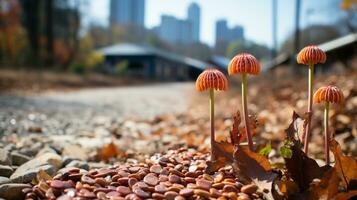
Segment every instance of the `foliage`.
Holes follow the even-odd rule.
[[[328,165],[320,167],[314,159],[308,157],[301,149],[302,145],[297,134],[300,130],[304,121],[294,112],[291,124],[286,130],[286,138],[283,145],[286,152],[281,154],[285,154],[285,170],[281,171],[274,171],[268,159],[264,156],[249,150],[246,146],[242,146],[239,141],[242,136],[238,128],[240,121],[239,114],[234,115],[233,127],[231,132],[232,143],[224,142],[217,143],[211,148],[216,148],[217,156],[217,161],[208,162],[206,172],[210,173],[228,164],[232,164],[235,174],[243,180],[249,180],[255,183],[258,187],[260,191],[263,191],[264,199],[319,199],[323,200],[332,199],[346,199],[357,195],[357,161],[351,157],[343,155],[339,146],[335,140],[331,141],[333,151],[336,161],[336,165],[332,167]],[[343,186],[343,190],[339,189],[340,182]]]
[[[264,156],[268,156],[272,150],[271,142],[270,144],[269,142],[266,146],[259,150],[259,154]]]

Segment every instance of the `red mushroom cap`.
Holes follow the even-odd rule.
[[[220,71],[216,69],[210,68],[212,69],[207,69],[202,72],[198,77],[196,81],[196,89],[199,91],[204,91],[208,89],[223,90],[227,90],[228,86],[228,82],[224,74]]]
[[[301,50],[297,56],[297,63],[307,65],[312,64],[325,63],[326,61],[326,55],[324,51],[323,51],[318,47],[314,45],[310,45],[310,46],[305,47]]]
[[[256,58],[252,55],[247,53],[241,53],[232,58],[232,59],[229,64],[228,69],[229,76],[237,73],[245,73],[254,75],[258,75],[260,72],[260,65]]]
[[[324,86],[319,88],[315,93],[313,97],[314,104],[315,103],[319,103],[323,101],[326,102],[334,103],[338,104],[342,104],[344,100],[344,96],[342,92],[339,88],[335,86],[330,85],[328,86]]]

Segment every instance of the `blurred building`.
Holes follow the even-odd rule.
[[[198,4],[196,3],[191,3],[188,9],[188,21],[190,21],[192,25],[192,38],[194,42],[199,42],[200,28],[200,8]]]
[[[218,20],[216,23],[216,44],[220,43],[221,42],[231,42],[237,40],[244,39],[244,30],[242,26],[236,26],[232,28],[229,28],[226,20]]]
[[[128,43],[115,44],[117,45],[108,46],[98,50],[100,52],[105,56],[105,64],[103,69],[108,73],[115,72],[117,66],[125,64],[125,75],[129,77],[137,77],[151,79],[173,81],[178,81],[195,80],[200,73],[209,66],[209,64],[196,59],[172,53],[151,47]]]
[[[192,42],[193,40],[192,29],[192,25],[189,21],[185,20],[179,19],[175,17],[167,15],[162,15],[161,18],[161,23],[159,27],[157,27],[156,32],[157,30],[159,36],[163,39],[169,42],[174,43],[188,44]]]
[[[197,3],[192,3],[188,9],[188,15],[187,19],[180,19],[173,16],[167,15],[161,15],[161,22],[159,26],[152,29],[158,35],[164,40],[171,43],[176,44],[188,44],[196,42],[199,42],[200,20],[200,9]]]
[[[135,25],[139,27],[144,27],[145,7],[145,0],[111,0],[110,3],[110,24],[132,25]]]

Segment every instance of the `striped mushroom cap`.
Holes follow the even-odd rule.
[[[297,63],[307,65],[312,64],[325,63],[326,59],[326,55],[324,51],[321,50],[321,49],[314,45],[310,45],[310,46],[305,47],[301,50],[297,56]]]
[[[315,103],[319,103],[323,101],[326,102],[334,103],[338,104],[342,104],[344,100],[344,97],[342,92],[338,87],[329,85],[330,86],[324,86],[319,88],[315,93],[313,97],[314,104]]]
[[[207,69],[201,73],[198,77],[196,81],[196,89],[199,91],[204,91],[208,89],[223,90],[227,90],[228,86],[228,82],[224,74],[220,71],[216,69]]]
[[[247,53],[241,53],[232,58],[232,59],[229,64],[228,69],[229,76],[237,73],[245,73],[254,75],[258,75],[260,72],[260,65],[256,58],[252,55]]]

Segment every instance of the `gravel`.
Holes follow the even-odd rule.
[[[52,199],[56,198],[65,199],[76,198],[121,199],[143,199],[147,198],[181,200],[182,199],[212,198],[247,199],[257,199],[262,198],[262,193],[257,190],[257,186],[251,183],[243,182],[234,176],[233,168],[229,166],[220,169],[213,174],[205,174],[206,161],[209,159],[208,154],[200,153],[192,149],[181,148],[177,150],[171,150],[164,154],[156,154],[142,162],[137,162],[137,164],[131,164],[127,163],[99,169],[92,169],[88,171],[74,168],[63,170],[54,177],[53,180],[43,181],[32,187],[32,190],[24,189],[27,199]]]

